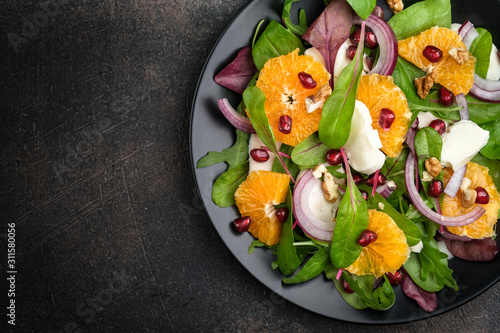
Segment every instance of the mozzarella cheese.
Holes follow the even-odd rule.
[[[492,44],[492,49],[490,55],[490,61],[486,79],[491,80],[499,80],[500,78],[500,57],[498,54],[498,50],[496,46]]]

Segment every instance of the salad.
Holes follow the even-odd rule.
[[[292,22],[292,5],[299,0],[285,0],[281,21],[260,22],[251,45],[239,51],[235,59],[214,77],[215,82],[243,96],[241,102],[235,109],[223,95],[217,102],[220,110],[236,130],[236,144],[220,152],[209,152],[197,162],[198,168],[224,162],[230,166],[212,185],[212,200],[220,207],[236,206],[241,216],[231,222],[238,232],[250,232],[255,239],[249,246],[249,255],[259,247],[273,251],[276,257],[269,269],[280,269],[285,284],[304,283],[324,273],[346,302],[357,309],[388,310],[394,303],[396,286],[430,313],[437,307],[436,293],[445,288],[459,290],[447,260],[454,257],[470,261],[491,261],[497,254],[496,225],[500,209],[500,197],[497,189],[500,184],[500,146],[496,134],[500,126],[500,59],[490,33],[468,21],[452,25],[450,0],[425,0],[404,8],[402,1],[387,1],[394,14],[387,22],[376,1],[324,0],[324,11],[308,25],[305,10],[299,12],[298,25]]]

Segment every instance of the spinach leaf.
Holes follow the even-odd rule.
[[[500,161],[495,159],[489,159],[483,156],[482,154],[478,153],[473,157],[472,162],[479,164],[488,168],[488,173],[492,179],[495,184],[497,191],[500,190]]]
[[[466,98],[468,106],[469,112],[470,120],[478,124],[481,124],[489,122],[494,121],[500,118],[500,103],[489,103],[478,100],[467,94]]]
[[[376,0],[347,0],[347,1],[351,6],[358,16],[363,20],[367,19],[368,17],[372,12],[375,7],[376,3]]]
[[[341,280],[337,280],[336,278],[339,269],[336,268],[330,265],[325,269],[325,274],[327,278],[333,281],[337,290],[342,297],[347,303],[353,307],[358,310],[364,309],[368,307],[361,299],[357,292],[351,293],[347,293],[344,289]],[[358,279],[359,284],[362,289],[369,291],[373,289],[373,276],[359,276]]]
[[[264,65],[269,59],[288,54],[298,48],[300,53],[304,53],[305,49],[300,39],[281,25],[275,21],[271,21],[255,44],[252,50],[252,55],[256,66],[258,70],[262,69]]]
[[[381,171],[386,177],[388,181],[391,180],[395,182],[397,187],[391,194],[388,198],[388,200],[396,199],[406,192],[406,188],[404,174],[404,170],[406,162],[409,152],[409,148],[404,148],[398,157],[394,158],[387,157],[381,170]]]
[[[481,28],[476,28],[479,36],[475,38],[469,49],[469,51],[475,58],[476,56],[475,73],[484,78],[486,78],[489,66],[490,59],[490,55],[492,48],[492,37],[490,33],[485,29]]]
[[[218,163],[223,162],[227,162],[229,165],[229,169],[234,167],[239,164],[248,159],[248,146],[249,134],[244,132],[240,130],[236,130],[236,142],[232,147],[224,149],[220,152],[211,151],[197,162],[197,168],[206,167]]]
[[[246,178],[248,174],[249,170],[249,165],[248,160],[242,163],[230,169],[229,169],[218,177],[215,182],[212,189],[212,201],[220,207],[229,207],[235,204],[234,195],[236,191],[239,186]]]
[[[418,95],[415,87],[413,82],[415,78],[419,78],[426,75],[423,71],[408,61],[402,58],[403,57],[398,57],[397,63],[392,76],[393,76],[394,82],[404,93],[407,99],[410,109],[412,104],[424,105],[425,106],[430,106],[430,100],[428,99],[422,100]]]
[[[297,274],[292,278],[283,278],[283,282],[286,284],[291,284],[300,283],[311,279],[321,274],[324,270],[330,263],[329,256],[329,248],[324,247],[319,250],[311,257]]]
[[[328,97],[323,106],[321,119],[319,125],[319,136],[322,142],[332,148],[341,148],[347,142],[350,132],[352,116],[354,111],[356,96],[363,69],[362,59],[363,55],[363,43],[359,43],[355,57],[351,63],[342,71],[331,95]],[[365,30],[364,20],[361,27],[361,33],[360,37],[363,41]]]
[[[342,277],[349,285],[367,306],[373,309],[381,311],[389,309],[395,303],[395,296],[394,291],[387,277],[384,274],[384,282],[382,286],[374,290],[373,289],[373,277],[369,276],[363,277],[356,276],[355,278],[345,271],[342,273]],[[371,279],[371,286],[369,283]]]
[[[302,8],[299,13],[299,24],[297,25],[293,24],[290,18],[290,14],[291,8],[293,3],[300,0],[286,0],[284,4],[282,15],[282,19],[285,24],[286,28],[291,32],[301,36],[304,34],[308,27],[307,24],[307,20],[305,11]]]
[[[488,158],[493,159],[500,159],[500,119],[496,119],[498,120],[482,124],[479,126],[485,130],[489,131],[489,136],[488,143],[480,150],[481,154]]]
[[[300,171],[299,167],[290,159],[286,157],[282,157],[282,161],[283,160],[285,165],[293,178],[295,179],[298,174]],[[273,163],[272,167],[272,171],[275,172],[282,173],[286,173],[286,171],[279,159],[276,158]],[[289,156],[294,148],[295,147],[284,144],[281,144],[280,151],[281,152]]]
[[[405,39],[418,34],[423,31],[435,26],[450,28],[451,26],[451,5],[450,0],[426,0],[415,3],[392,17],[388,22],[388,23],[393,29],[398,40]]]
[[[292,228],[293,222],[293,208],[292,193],[290,188],[287,195],[286,205],[290,213],[286,221],[282,224],[282,228],[280,240],[277,250],[277,259],[280,271],[285,275],[290,275],[300,266],[301,262],[298,257],[296,249],[293,245],[294,237]]]
[[[292,152],[291,156],[293,162],[302,167],[308,167],[308,168],[316,166],[318,164],[326,162],[326,153],[330,148],[321,141],[317,132],[316,132],[311,135],[296,145]]]

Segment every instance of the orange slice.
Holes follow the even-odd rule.
[[[250,216],[252,219],[249,226],[249,232],[256,238],[268,245],[274,245],[279,242],[281,234],[281,224],[275,216],[275,210],[274,206],[283,202],[286,200],[290,179],[289,175],[268,171],[261,170],[251,172],[243,183],[239,187],[235,193],[235,200],[241,216]]]
[[[316,95],[322,86],[329,83],[330,75],[325,68],[320,62],[314,60],[311,56],[299,55],[298,49],[288,54],[270,59],[265,64],[260,74],[256,84],[262,91],[266,97],[265,106],[265,110],[276,139],[277,140],[289,145],[294,146],[310,135],[318,130],[319,122],[321,118],[321,108],[320,108],[308,114],[305,102],[307,97]],[[289,134],[285,134],[279,131],[279,120],[282,115],[287,115],[291,117],[292,121],[292,129]],[[303,87],[299,79],[299,73],[303,72],[309,74],[317,83],[316,87],[312,89],[307,89]]]

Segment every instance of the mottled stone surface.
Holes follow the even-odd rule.
[[[1,198],[2,244],[6,243],[7,223],[16,222],[16,332],[103,332],[284,331],[299,332],[337,330],[341,332],[497,332],[500,289],[498,284],[464,306],[428,320],[403,325],[373,327],[349,324],[319,316],[290,304],[272,293],[246,272],[224,246],[201,207],[191,170],[189,148],[189,114],[195,87],[204,62],[219,35],[246,1],[151,0],[109,1],[86,0],[0,1],[0,68]],[[5,322],[6,288],[2,287],[2,328]],[[2,245],[2,275],[6,272],[5,249]]]

